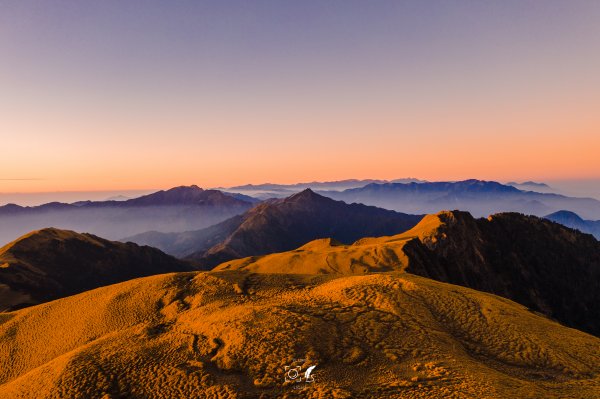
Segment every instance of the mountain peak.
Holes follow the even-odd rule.
[[[183,185],[181,186],[174,187],[165,191],[168,192],[203,192],[204,190],[198,186],[197,185],[193,185],[187,186]]]
[[[328,200],[329,198],[316,193],[310,188],[307,188],[302,191],[295,194],[287,198],[286,201],[290,202],[307,201],[317,201]]]
[[[71,238],[85,240],[89,239],[85,235],[68,230],[63,230],[51,227],[41,229],[32,231],[22,236],[0,248],[0,255],[6,254],[12,251],[26,251],[40,249],[38,248],[44,246],[51,241],[64,241]]]
[[[137,198],[121,202],[126,205],[150,205],[154,206],[159,205],[209,205],[213,206],[232,205],[246,206],[251,203],[226,194],[218,190],[205,190],[194,184],[189,186],[179,186],[167,190],[163,190]]]
[[[366,236],[375,236],[396,234],[413,227],[423,216],[402,214],[392,211],[360,204],[348,204],[320,195],[308,188],[287,198],[268,201],[257,206],[243,215],[239,225],[228,231],[224,240],[209,248],[192,254],[188,258],[201,262],[204,267],[211,267],[232,259],[285,251],[297,248],[311,241],[329,237],[344,243],[350,243]],[[319,241],[328,245],[334,241]]]
[[[574,212],[566,210],[560,210],[558,211],[550,214],[545,217],[548,219],[559,218],[564,220],[567,219],[583,222],[583,220],[579,215]]]
[[[53,228],[45,228],[33,231],[0,248],[0,286],[8,290],[9,295],[0,295],[0,310],[35,304],[85,291],[97,287],[148,275],[179,271],[190,271],[190,265],[165,254],[158,250],[147,246],[141,246],[131,243],[114,242],[89,234]]]

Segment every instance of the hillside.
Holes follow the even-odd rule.
[[[134,280],[0,316],[0,396],[4,398],[48,398],[61,397],[110,398],[171,398],[176,397],[255,398],[373,398],[589,398],[597,396],[600,389],[600,340],[533,314],[519,304],[487,294],[402,273],[353,276],[262,275],[227,272],[169,274]],[[285,382],[285,366],[300,366],[302,371],[314,364],[313,383]]]
[[[253,206],[257,201],[245,196],[238,196],[214,190],[204,190],[196,186],[183,186],[157,192],[140,197],[122,201],[82,201],[71,204],[59,203],[55,202],[33,207],[24,207],[12,204],[0,206],[0,245],[30,231],[52,226],[59,228],[87,232],[111,239],[117,239],[149,231],[174,232],[199,229],[207,227],[244,212]]]
[[[501,212],[515,212],[543,216],[556,211],[565,209],[575,212],[588,218],[600,219],[600,201],[590,198],[578,198],[549,193],[543,193],[531,191],[524,191],[510,185],[505,185],[492,181],[484,181],[472,179],[458,182],[435,182],[370,184],[364,187],[349,189],[342,191],[319,191],[323,195],[350,203],[354,202],[366,204],[408,213],[435,213],[445,209],[460,209],[469,212],[478,217]]]
[[[106,240],[90,234],[83,234],[51,228],[32,232],[0,248],[0,311],[17,308],[51,300],[82,292],[97,287],[124,281],[138,277],[170,272],[191,270],[191,266],[151,247],[141,247],[132,243],[125,244]]]
[[[313,241],[293,251],[261,257],[253,257],[225,262],[214,270],[243,270],[262,273],[364,273],[374,271],[399,270],[504,296],[567,324],[600,336],[600,243],[591,236],[536,217],[513,214],[498,214],[485,219],[474,219],[469,213],[454,211],[426,216],[418,225],[405,233],[389,237],[366,238],[348,246],[326,240]]]
[[[330,237],[345,243],[350,243],[365,236],[394,234],[405,231],[414,226],[423,217],[419,215],[409,215],[358,204],[348,204],[321,196],[308,189],[287,198],[269,201],[258,205],[243,215],[241,222],[237,228],[229,234],[225,240],[205,251],[199,251],[187,257],[207,267],[211,267],[228,260],[248,256],[260,255],[294,249],[303,244],[314,239]]]

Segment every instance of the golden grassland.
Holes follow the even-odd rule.
[[[343,245],[329,238],[314,240],[295,250],[291,251],[260,256],[255,256],[224,262],[213,270],[243,270],[258,273],[292,273],[311,274],[328,273],[357,274],[375,271],[382,271],[405,270],[409,263],[409,259],[403,249],[407,242],[415,238],[425,242],[437,239],[438,228],[444,224],[439,215],[452,215],[451,212],[427,215],[414,227],[406,232],[397,235],[372,238],[363,238],[350,245]]]
[[[269,398],[273,397],[334,398],[380,397],[385,398],[591,398],[600,396],[600,339],[564,326],[528,311],[525,307],[500,297],[399,272],[376,273],[351,276],[334,275],[258,274],[240,271],[178,273],[142,278],[98,289],[10,313],[0,313],[0,398]],[[303,365],[316,364],[314,383],[297,386],[284,382],[284,366],[300,358],[306,359]]]

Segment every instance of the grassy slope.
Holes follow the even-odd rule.
[[[524,307],[499,297],[398,272],[359,276],[256,274],[240,272],[176,273],[172,274],[141,278],[10,313],[0,314],[0,398],[37,398],[82,397],[91,398],[142,397],[164,398],[179,397],[302,397],[327,398],[356,397],[442,398],[455,397],[492,398],[563,398],[591,398],[600,393],[600,340],[528,312]],[[300,391],[283,385],[283,366],[302,356],[316,366],[315,383]]]
[[[262,256],[257,256],[227,261],[218,266],[213,270],[242,270],[260,273],[299,273],[303,274],[332,273],[354,274],[372,271],[381,271],[404,270],[408,265],[408,259],[403,250],[405,243],[414,238],[425,240],[434,235],[437,229],[442,223],[437,215],[426,215],[415,227],[401,234],[392,236],[360,239],[351,245],[340,245],[333,240],[327,239],[321,239],[310,242],[296,250]]]

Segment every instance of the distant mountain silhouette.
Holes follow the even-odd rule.
[[[125,239],[144,244],[156,246],[166,252],[182,256],[188,255],[192,259],[209,268],[229,259],[288,250],[295,248],[313,239],[329,237],[348,243],[365,236],[374,236],[394,234],[407,230],[416,224],[423,216],[404,214],[369,206],[355,204],[351,205],[322,196],[308,189],[284,199],[271,200],[258,205],[244,214],[206,229],[175,234],[159,234],[154,231]]]
[[[240,206],[240,200],[231,195],[222,192],[218,190],[205,190],[195,185],[190,186],[183,186],[177,187],[167,190],[163,190],[143,196],[114,204],[110,205],[125,206],[146,206],[169,205],[198,205],[221,206]],[[96,201],[95,205],[106,205],[106,203],[97,203]]]
[[[559,191],[545,183],[530,181],[525,181],[520,183],[516,182],[509,182],[505,184],[511,186],[512,186],[521,190],[526,191],[532,191],[542,193],[557,193]]]
[[[130,237],[123,238],[119,241],[127,242],[130,241],[138,244],[151,246],[159,249],[171,255],[182,258],[197,252],[205,251],[218,244],[226,240],[244,221],[246,214],[241,215],[237,215],[218,224],[202,229],[177,233],[165,233],[153,231],[138,234]]]
[[[121,195],[116,195],[105,199],[105,201],[123,201],[131,199],[132,198],[127,196]]]
[[[308,188],[315,190],[334,190],[338,191],[353,188],[363,187],[368,184],[375,183],[398,183],[421,182],[425,181],[413,178],[402,178],[393,180],[363,179],[364,180],[354,179],[350,179],[335,181],[317,182],[319,181],[291,184],[275,184],[271,183],[259,184],[252,184],[230,187],[224,190],[236,193],[244,193],[261,199],[278,198],[283,198],[294,194]]]
[[[600,201],[590,198],[576,198],[550,193],[541,193],[530,191],[523,191],[509,185],[505,185],[492,181],[484,181],[472,179],[458,182],[402,183],[370,184],[364,187],[345,190],[341,192],[337,191],[320,191],[321,194],[350,203],[354,202],[386,208],[408,213],[435,213],[444,209],[459,209],[468,211],[477,216],[483,216],[500,212],[517,212],[541,216],[563,209],[567,209],[592,218],[596,215],[600,216]]]
[[[59,203],[55,202],[33,207],[24,207],[12,204],[0,207],[0,243],[7,242],[17,236],[27,232],[49,226],[93,233],[107,238],[114,239],[147,231],[154,230],[165,232],[197,229],[209,226],[241,213],[252,207],[257,200],[243,196],[226,193],[216,190],[204,190],[196,186],[182,186],[123,201],[82,201],[71,204]]]
[[[112,242],[90,234],[81,234],[71,231],[47,228],[42,230],[32,232],[0,248],[0,311],[47,301],[92,289],[98,287],[128,280],[139,277],[170,272],[192,270],[191,265],[167,255],[156,249],[131,243]]]
[[[576,213],[564,210],[562,210],[545,216],[545,218],[572,228],[577,229],[585,233],[593,234],[597,239],[600,239],[600,220],[596,221],[589,220],[585,220],[580,217]]]
[[[503,296],[569,325],[600,336],[600,243],[591,236],[538,217],[512,213],[497,214],[485,219],[475,219],[469,213],[457,211],[427,215],[412,230],[390,237],[360,239],[352,245],[344,245],[328,240],[313,241],[293,251],[229,261],[217,266],[214,270],[240,270],[256,273],[290,273],[311,274],[330,273],[361,274],[377,271],[405,271],[425,277]]]
[[[536,182],[532,181],[525,181],[520,183],[516,182],[510,182],[506,183],[507,185],[514,186],[525,186],[536,187],[545,189],[549,189],[551,187],[545,183]]]

